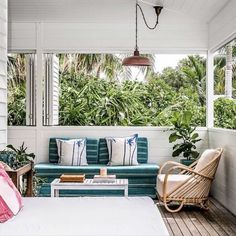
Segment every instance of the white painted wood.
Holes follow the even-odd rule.
[[[40,0],[41,1],[33,0],[9,0],[10,15],[10,19],[16,21],[48,21],[56,22],[54,21],[64,22],[66,21],[75,22],[79,20],[82,22],[97,22],[101,23],[109,21],[118,23],[123,19],[129,18],[131,14],[134,14],[134,5],[136,0],[93,0],[88,0],[84,1],[78,0],[59,0]],[[155,4],[164,2],[164,11],[178,14],[181,16],[188,16],[198,21],[209,22],[225,4],[227,0],[174,0],[157,1],[155,0],[148,0],[148,2]],[[147,12],[151,5],[144,5],[140,0],[139,2],[148,16],[148,12]],[[153,11],[151,16],[154,16]],[[97,8],[97,11],[93,10]]]
[[[236,130],[219,129],[215,128],[212,128],[208,130],[209,136],[209,148],[215,148],[220,147],[224,148],[224,152],[217,171],[215,181],[213,182],[212,191],[213,196],[227,208],[236,215],[236,201],[235,203],[236,195],[236,171],[235,173],[236,165],[236,160],[235,156],[236,150]]]
[[[149,142],[149,156],[148,163],[156,163],[160,165],[164,163],[165,161],[172,160],[172,148],[174,144],[169,143],[168,139],[170,132],[166,131],[169,127],[96,127],[98,126],[92,127],[79,127],[81,126],[73,127],[64,127],[62,126],[58,127],[42,127],[41,129],[33,127],[8,127],[9,132],[8,139],[8,143],[15,145],[20,145],[24,141],[26,142],[26,146],[28,146],[30,151],[36,152],[36,162],[48,162],[48,153],[49,139],[52,137],[85,137],[98,138],[102,137],[111,136],[121,137],[131,135],[135,133],[139,133],[139,136],[147,137]],[[203,140],[197,145],[200,152],[203,152],[208,146],[208,137],[206,128],[199,128],[198,131],[200,136]],[[175,159],[176,161],[179,159]]]
[[[7,79],[6,75],[7,71],[7,0],[0,0],[0,150],[4,149],[7,143],[7,88],[6,83],[7,85]]]
[[[8,49],[13,51],[21,49],[25,50],[26,49],[31,50],[35,50],[36,48],[37,36],[36,31],[37,23],[23,22],[9,22],[8,27],[9,25],[8,34]]]
[[[45,54],[44,59],[45,68],[44,85],[44,105],[43,109],[44,117],[44,125],[58,125],[59,123],[59,58],[54,54]]]
[[[211,21],[209,24],[209,48],[213,51],[217,49],[236,37],[236,1],[234,0],[229,0],[228,2],[221,10]]]
[[[37,125],[36,124],[36,92],[35,69],[35,55],[33,54],[26,54],[26,125],[33,126]]]
[[[55,179],[51,184],[51,197],[59,197],[59,190],[123,190],[124,192],[124,196],[127,197],[128,197],[128,179],[116,179],[114,183],[97,183],[93,182],[93,179],[86,179],[83,183],[69,182],[60,182],[60,179]]]
[[[128,1],[126,0],[103,0],[99,1],[91,0],[87,1],[79,0],[61,0],[60,2],[53,0],[46,1],[24,0],[19,1],[13,0],[9,2],[10,12],[9,49],[13,50],[20,49],[29,49],[36,48],[37,39],[36,26],[37,22],[41,22],[43,27],[42,33],[43,37],[42,46],[44,51],[48,52],[53,51],[94,52],[132,52],[134,45],[134,38],[135,0]],[[210,17],[219,10],[224,1],[209,0],[204,8],[201,0],[197,5],[191,0],[194,7],[188,7],[178,10],[174,5],[173,10],[163,10],[160,17],[160,23],[157,29],[153,31],[148,30],[144,24],[142,18],[139,16],[139,41],[140,51],[153,53],[156,52],[175,52],[206,51],[208,44],[208,27],[207,22]],[[154,23],[155,19],[155,14],[152,7],[142,5],[149,23]],[[196,10],[201,8],[201,11]]]
[[[209,51],[208,50],[207,59],[207,68],[206,87],[206,124],[208,128],[210,128],[214,126],[214,58],[213,54]]]

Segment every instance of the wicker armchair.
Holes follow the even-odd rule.
[[[204,151],[200,158],[188,167],[179,163],[171,161],[166,162],[161,168],[158,175],[157,180],[157,191],[159,198],[164,204],[165,208],[170,212],[177,212],[181,210],[184,205],[199,205],[201,208],[208,209],[208,196],[210,191],[211,185],[215,175],[220,159],[223,149],[209,149]],[[170,207],[171,203],[177,203],[177,209],[171,209]],[[167,169],[167,173],[163,174],[164,169]]]

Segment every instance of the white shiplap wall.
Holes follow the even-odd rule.
[[[224,150],[223,155],[219,164],[215,180],[213,183],[212,192],[213,196],[221,203],[233,213],[236,214],[236,130],[216,129],[213,128],[208,130],[209,138],[208,136],[209,142],[209,147],[212,148],[222,147]]]
[[[92,137],[96,138],[110,136],[125,136],[137,133],[141,136],[147,137],[149,141],[149,162],[161,164],[168,160],[173,159],[171,158],[173,144],[169,144],[168,139],[170,132],[163,132],[168,129],[164,127],[159,128],[157,127],[78,127],[58,127],[44,127],[40,128],[32,127],[8,127],[8,143],[19,146],[24,141],[29,150],[37,154],[37,162],[48,162],[48,143],[50,137]],[[199,143],[198,147],[201,152],[208,147],[208,137],[206,128],[199,128],[198,131],[200,136],[203,140]]]
[[[7,111],[7,76],[6,78],[7,70],[7,0],[0,0],[0,150],[4,149],[6,145],[7,141]]]
[[[220,46],[222,46],[230,40],[236,38],[236,1],[234,0],[229,0],[227,6],[226,4],[219,13],[212,20],[209,25],[209,49],[216,49]]]

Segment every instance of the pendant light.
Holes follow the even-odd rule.
[[[139,8],[142,14],[142,16],[146,26],[151,30],[153,30],[157,27],[158,23],[158,19],[162,9],[164,8],[161,6],[154,6],[155,12],[157,16],[156,22],[154,26],[152,27],[151,27],[148,25],[142,9],[140,5],[136,2],[136,10],[135,27],[136,25],[135,32],[135,50],[132,56],[125,58],[122,63],[123,66],[151,66],[152,64],[148,57],[140,56],[140,54],[138,48],[138,8]]]

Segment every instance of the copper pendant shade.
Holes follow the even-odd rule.
[[[135,50],[133,56],[127,57],[123,60],[122,65],[125,66],[151,66],[152,64],[148,57],[140,56],[140,54],[138,48],[137,41],[138,29],[137,25],[138,21],[137,19],[138,15],[137,13],[138,9],[139,8],[141,12],[145,23],[148,28],[152,30],[155,29],[158,23],[158,18],[160,13],[163,8],[162,6],[156,6],[154,7],[157,17],[156,23],[153,28],[148,25],[146,20],[142,9],[138,3],[136,3],[136,20],[135,37],[136,42],[135,40],[136,45],[135,46]]]
[[[122,65],[127,66],[151,66],[152,64],[150,60],[149,59],[149,58],[142,56],[141,57],[137,48],[134,52],[134,55],[126,58],[123,60]]]

